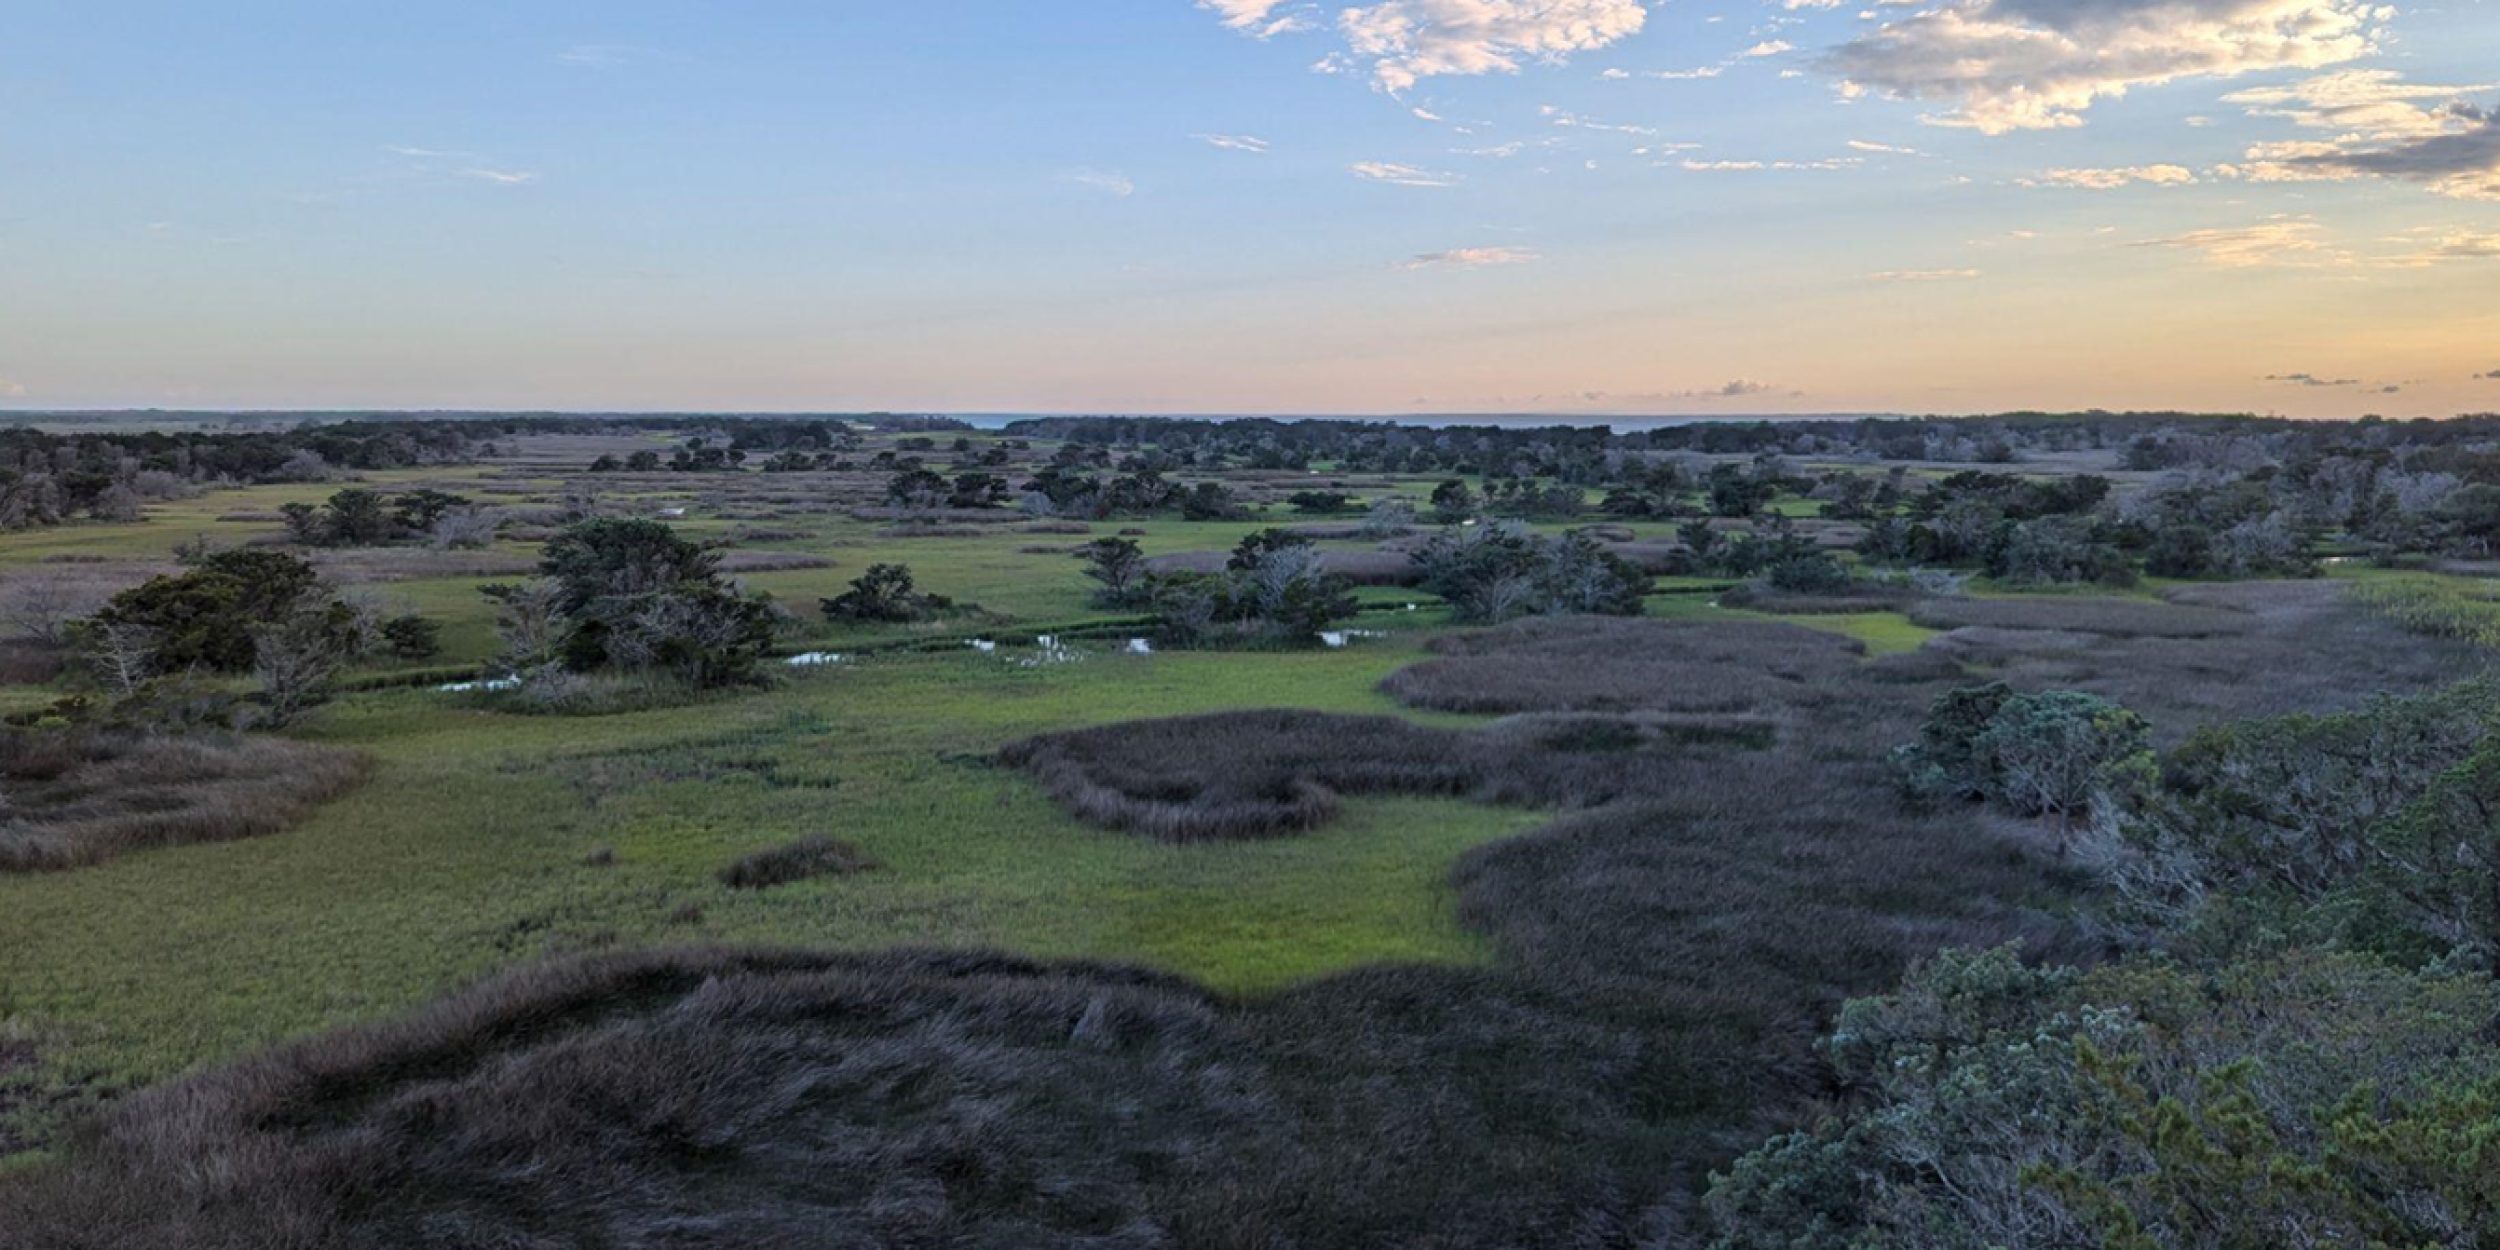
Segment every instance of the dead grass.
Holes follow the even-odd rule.
[[[1941,598],[1920,601],[1908,610],[1912,622],[1932,629],[1952,630],[1966,627],[2051,630],[2122,637],[2206,638],[2249,633],[2259,624],[2249,613],[2211,606],[2103,597],[2043,596],[2005,599]]]
[[[0,783],[5,783],[8,805],[0,817],[0,872],[56,871],[91,865],[128,852],[155,847],[253,837],[280,831],[363,781],[368,765],[363,755],[337,749],[263,737],[27,731],[0,735]]]
[[[719,872],[719,881],[733,889],[759,890],[819,877],[848,875],[875,870],[879,865],[874,858],[847,841],[827,835],[815,834],[742,857]]]

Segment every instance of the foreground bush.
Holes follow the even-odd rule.
[[[1850,1004],[1830,1040],[1838,1069],[1868,1091],[1861,1108],[1765,1145],[1716,1178],[1709,1198],[1724,1250],[1990,1250],[1994,1247],[2480,1246],[2500,1238],[2500,1181],[2488,1157],[2490,1123],[2500,1107],[2500,1055],[2484,1028],[2500,1009],[2500,991],[2484,976],[2410,976],[2357,956],[2296,952],[2235,964],[2205,976],[2158,964],[2124,964],[2089,972],[2026,968],[2007,951],[1943,956],[1923,966],[1896,994]]]
[[[822,876],[849,875],[877,868],[875,859],[845,840],[822,834],[806,836],[780,846],[749,854],[719,872],[721,883],[735,889],[763,889]]]
[[[5,785],[6,806],[0,809],[0,873],[58,870],[94,864],[126,852],[154,847],[252,837],[280,831],[364,780],[368,762],[353,752],[277,739],[226,735],[143,735],[96,731],[0,733],[0,785]]]

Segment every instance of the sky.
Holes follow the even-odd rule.
[[[1958,412],[2087,407],[2407,416],[2500,410],[2500,0],[1390,0],[725,0],[383,4],[0,0],[0,408],[323,408],[1452,414]]]

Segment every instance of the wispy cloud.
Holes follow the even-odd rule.
[[[1402,268],[1413,270],[1442,268],[1453,269],[1469,269],[1530,263],[1542,258],[1533,250],[1504,246],[1485,246],[1417,254],[1401,264]]]
[[[2304,371],[2291,373],[2265,375],[2264,381],[2315,388],[2349,387],[2360,384],[2359,379],[2322,377],[2313,373]]]
[[[1215,148],[1248,153],[1266,153],[1271,148],[1268,140],[1251,136],[1201,133],[1191,136]]]
[[[1121,173],[1086,169],[1080,169],[1061,174],[1061,181],[1101,191],[1120,198],[1127,198],[1135,193],[1136,187],[1132,179]]]
[[[1794,45],[1784,40],[1768,40],[1754,44],[1737,55],[1743,58],[1762,58],[1780,55],[1794,50]]]
[[[1857,151],[1880,154],[1919,156],[1930,155],[1918,149],[1850,138],[1845,146]]]
[[[509,170],[481,167],[472,167],[459,171],[462,176],[501,185],[519,185],[537,181],[539,175],[532,171]]]
[[[1197,0],[1198,7],[1216,14],[1224,27],[1261,40],[1309,29],[1316,25],[1315,6],[1296,0]]]
[[[2171,236],[2137,241],[2130,246],[2193,252],[2209,263],[2226,268],[2342,266],[2351,262],[2350,254],[2321,240],[2319,223],[2304,217],[2279,217],[2248,226],[2198,229]]]
[[[1360,179],[1400,186],[1423,188],[1445,188],[1453,186],[1460,180],[1457,174],[1429,170],[1402,163],[1365,161],[1350,165],[1348,170]]]
[[[2131,185],[2175,186],[2192,184],[2198,181],[2193,171],[2175,164],[2150,164],[2133,166],[2101,168],[2057,168],[2046,170],[2035,179],[2023,179],[2024,185],[2102,191],[2119,189]]]
[[[1941,268],[1937,269],[1877,271],[1866,276],[1872,281],[1926,283],[1955,281],[1975,279],[1983,276],[1983,271],[1975,268]]]
[[[1685,159],[1678,162],[1679,167],[1689,172],[1819,171],[1826,172],[1854,168],[1861,164],[1861,158],[1847,157],[1803,161],[1789,160],[1724,159],[1712,160]]]
[[[19,398],[28,395],[27,388],[21,383],[6,375],[0,375],[0,397],[11,398]]]

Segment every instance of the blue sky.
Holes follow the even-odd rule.
[[[1953,411],[2090,405],[2409,415],[2499,408],[2500,324],[2500,4],[2478,0],[2415,9],[2339,0],[1987,0],[1831,6],[1787,0],[1386,0],[1325,7],[1269,0],[743,4],[0,4],[0,406],[466,407],[1377,412]]]

